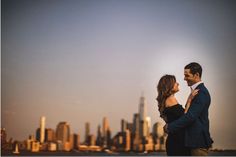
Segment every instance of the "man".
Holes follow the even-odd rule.
[[[198,89],[199,89],[198,94],[194,97],[192,101],[189,109],[188,112],[181,117],[177,120],[171,123],[165,125],[164,128],[165,132],[170,133],[176,132],[177,131],[182,128],[185,128],[185,145],[191,149],[191,155],[196,156],[203,155],[208,155],[208,150],[211,146],[213,142],[210,136],[209,129],[209,125],[208,110],[211,102],[211,98],[209,93],[203,82],[201,81],[202,71],[202,67],[197,63],[193,62],[185,66],[184,71],[184,79],[191,88],[191,90]]]

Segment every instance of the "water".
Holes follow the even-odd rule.
[[[74,152],[76,151],[70,152],[38,152],[34,153],[26,151],[21,151],[20,154],[14,154],[10,151],[2,151],[1,154],[3,156],[119,156],[154,156],[166,156],[166,152],[154,152],[143,154],[145,153],[136,153],[132,152],[128,153],[127,152],[121,153],[114,153],[110,154],[102,152]],[[232,151],[216,151],[218,152],[211,151],[209,152],[209,156],[236,156],[236,150]]]

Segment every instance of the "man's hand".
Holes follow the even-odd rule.
[[[168,134],[169,130],[168,132],[168,124],[166,124],[163,128],[164,132]]]

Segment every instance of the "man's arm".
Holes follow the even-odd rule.
[[[204,92],[199,92],[198,96],[197,94],[191,105],[187,113],[180,117],[180,118],[173,122],[168,124],[166,128],[168,133],[172,133],[180,129],[185,127],[193,122],[198,118],[206,104],[207,100],[206,97],[207,97]]]

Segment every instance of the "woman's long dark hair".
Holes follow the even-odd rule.
[[[172,90],[176,81],[176,79],[174,75],[166,75],[162,76],[158,83],[157,88],[158,95],[156,99],[158,102],[158,108],[160,113],[160,117],[164,119],[165,122],[167,122],[166,116],[165,116],[164,112],[166,99],[171,95],[173,94],[173,91]]]

